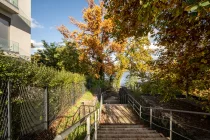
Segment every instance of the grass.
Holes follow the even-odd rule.
[[[75,103],[75,105],[71,106],[65,113],[60,116],[62,117],[58,119],[54,122],[52,126],[56,132],[57,134],[61,133],[61,132],[74,124],[78,121],[83,117],[81,113],[80,112],[80,107],[82,103],[82,102],[94,100],[94,98],[95,98],[91,92],[88,91],[78,99]],[[82,137],[83,132],[85,132],[85,125],[82,125],[76,129],[74,133],[73,133],[69,136],[71,140],[75,139],[79,139],[75,137],[77,136]]]

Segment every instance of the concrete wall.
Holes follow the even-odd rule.
[[[18,2],[19,14],[12,14],[11,11],[8,11],[2,8],[0,8],[0,13],[10,18],[11,18],[11,22],[9,34],[9,40],[11,40],[13,42],[18,42],[15,44],[19,43],[19,51],[20,55],[22,55],[30,57],[31,49],[31,11],[31,0],[18,0]]]
[[[10,40],[14,41],[19,43],[19,47],[20,55],[30,56],[31,48],[31,29],[30,25],[31,17],[31,0],[19,0],[18,7],[19,5],[19,12],[18,16],[17,14],[12,15],[11,21],[10,32]]]
[[[5,11],[6,10],[0,9],[0,13],[10,18],[12,18],[12,14]]]

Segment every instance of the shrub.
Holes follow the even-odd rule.
[[[42,132],[44,127],[40,127],[43,123],[44,113],[43,115],[44,102],[47,99],[44,96],[47,90],[49,94],[48,101],[48,105],[49,109],[47,113],[49,116],[49,123],[53,122],[58,117],[64,113],[69,107],[73,105],[78,98],[85,93],[85,87],[86,81],[85,76],[65,71],[58,71],[53,68],[48,67],[44,66],[39,66],[35,64],[29,62],[22,59],[16,58],[0,55],[0,95],[1,105],[5,108],[7,107],[7,85],[6,81],[10,80],[11,84],[10,85],[12,117],[12,130],[14,138],[22,139],[26,135],[22,136],[19,134],[27,134],[30,138],[34,135],[38,135],[38,131]],[[28,126],[28,130],[23,129],[21,125],[24,120],[24,124]],[[5,109],[1,111],[0,112],[4,115],[0,115],[1,117],[5,117],[6,111]],[[29,122],[25,122],[25,120],[33,120]],[[2,128],[6,128],[5,124]]]
[[[18,58],[14,58],[6,56],[0,55],[0,79],[5,80],[9,80],[16,83],[21,81],[21,83],[38,87],[43,87],[48,86],[52,87],[59,86],[63,86],[67,87],[68,85],[72,85],[69,83],[84,83],[85,85],[86,81],[85,76],[68,72],[64,70],[58,71],[53,68],[48,67],[44,66],[38,66],[37,64],[33,64],[24,60]]]

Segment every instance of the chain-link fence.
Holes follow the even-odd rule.
[[[7,101],[8,103],[7,97],[8,95],[4,93],[7,93],[7,83],[0,83],[0,103],[1,101],[0,108],[0,139],[3,139],[7,137],[8,135],[8,127],[7,129],[8,123],[8,116],[7,118],[8,112],[8,108]]]
[[[23,84],[12,83],[7,81],[0,81],[0,139],[28,139],[26,140],[33,139],[41,139],[37,137],[43,137],[44,132],[48,130],[51,123],[54,121],[71,106],[74,105],[76,99],[85,93],[85,83],[73,83],[66,87],[56,86],[58,87],[51,87],[41,88],[23,85]],[[55,135],[54,133],[50,135]]]

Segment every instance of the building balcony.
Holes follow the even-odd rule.
[[[26,53],[24,50],[19,47],[19,43],[17,42],[13,42],[15,41],[8,40],[1,38],[0,39],[0,55],[3,52],[4,55],[10,56],[18,58],[21,58],[25,60],[30,61],[31,57],[30,59],[31,54]]]
[[[18,1],[19,0],[0,0],[0,8],[3,9],[12,14],[19,14]]]
[[[17,8],[18,8],[18,0],[5,0],[7,1],[11,4]]]
[[[8,40],[1,38],[0,39],[0,50],[7,53],[18,54],[19,54],[19,43],[9,40]]]

